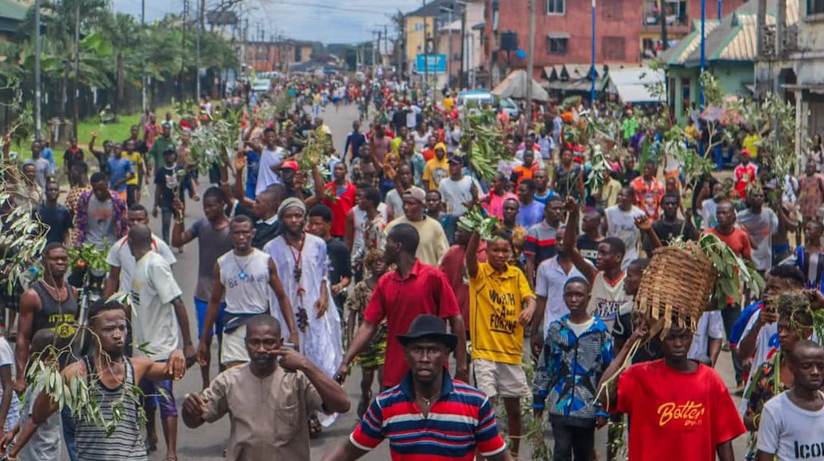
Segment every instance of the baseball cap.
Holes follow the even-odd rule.
[[[405,192],[403,198],[405,199],[410,198],[414,199],[424,204],[426,194],[424,190],[417,187],[413,187],[406,191]]]
[[[293,160],[289,160],[282,163],[280,170],[281,169],[291,169],[295,171],[296,172],[300,171],[299,170],[298,164],[294,161]]]

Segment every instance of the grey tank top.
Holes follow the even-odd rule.
[[[122,400],[122,417],[111,435],[107,436],[105,429],[81,417],[76,419],[76,440],[78,452],[78,461],[147,461],[147,457],[142,430],[138,417],[138,405],[130,396],[123,396],[123,386],[135,386],[134,370],[130,358],[124,357],[125,365],[125,383],[113,389],[106,388],[100,380],[91,385],[91,378],[97,376],[93,361],[90,357],[86,355],[85,359],[90,385],[90,392],[99,404],[101,414],[106,421],[112,421],[112,404]]]

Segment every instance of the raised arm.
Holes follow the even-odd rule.
[[[467,274],[471,278],[476,278],[478,271],[478,259],[477,254],[479,245],[480,237],[477,232],[473,232],[467,245],[465,261],[466,261]]]
[[[189,230],[183,231],[183,205],[176,196],[174,199],[175,217],[174,224],[172,230],[172,246],[179,248],[187,244],[195,239],[195,235]]]
[[[569,214],[567,224],[564,235],[563,244],[564,251],[568,258],[573,262],[576,267],[588,280],[592,284],[597,274],[597,269],[586,261],[582,256],[576,246],[577,236],[577,230],[579,219],[579,207],[577,201],[571,196],[567,196],[566,207]]]

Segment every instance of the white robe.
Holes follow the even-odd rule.
[[[303,248],[300,256],[301,278],[300,286],[305,290],[302,296],[298,296],[298,285],[294,277],[295,261],[298,249],[290,248],[283,236],[279,236],[267,244],[264,249],[273,259],[280,279],[286,294],[290,301],[297,325],[298,308],[303,307],[307,311],[308,324],[304,332],[299,331],[300,351],[329,377],[333,377],[341,363],[343,358],[341,320],[334,303],[328,278],[328,269],[329,263],[326,251],[326,242],[315,236],[306,233]],[[318,319],[315,303],[320,297],[322,282],[326,282],[328,306],[325,315]],[[274,292],[270,290],[272,298],[270,302],[271,314],[285,326],[280,307]],[[319,419],[324,426],[329,426],[334,422],[336,415],[330,416],[319,414]],[[283,339],[288,338],[288,329],[282,328]]]

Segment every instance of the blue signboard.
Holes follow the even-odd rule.
[[[446,74],[446,54],[432,54],[426,55],[418,53],[416,61],[416,68],[418,73],[422,74],[428,71],[431,74]]]

